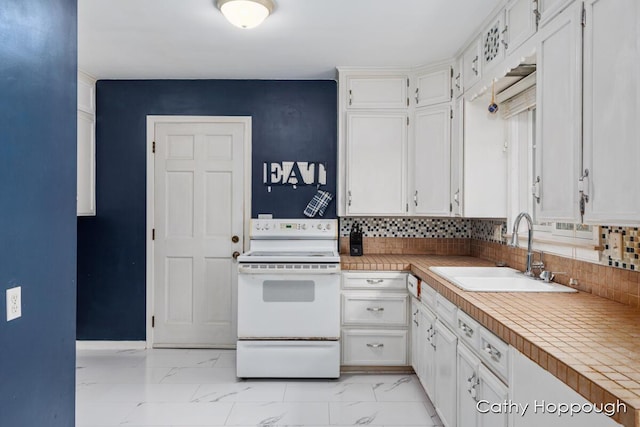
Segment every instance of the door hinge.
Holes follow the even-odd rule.
[[[156,143],[157,142],[153,141],[152,146],[152,153],[155,153],[156,151]]]
[[[450,91],[450,96],[451,100],[453,98],[453,94],[454,92],[453,87]]]
[[[582,7],[581,24],[583,28],[586,27],[586,9],[583,2]]]
[[[407,87],[410,87],[410,81],[407,77]]]
[[[410,100],[408,96],[407,99],[407,106],[410,106]]]
[[[406,211],[408,214],[409,208],[408,209],[409,204],[407,202],[406,207]]]
[[[453,208],[452,207],[452,203],[450,203],[449,210],[450,214],[452,212]]]
[[[453,109],[451,109],[450,112],[450,118],[453,119]]]
[[[152,316],[151,323],[151,327],[154,328],[155,326],[155,316]]]
[[[408,116],[406,121],[407,125],[408,127],[410,123],[410,120]]]
[[[452,67],[450,69],[450,75],[452,79],[454,75],[454,71]]]
[[[152,229],[152,240],[155,240],[155,229]]]

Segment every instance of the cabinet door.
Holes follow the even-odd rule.
[[[416,77],[415,102],[417,107],[427,106],[450,101],[452,96],[451,87],[452,71],[451,67],[447,65],[419,73]]]
[[[458,409],[457,414],[457,424],[462,427],[476,427],[479,413],[476,406],[478,399],[477,395],[478,391],[478,368],[480,364],[480,360],[467,349],[466,345],[459,343],[457,354],[457,367],[458,371],[457,388]]]
[[[505,30],[504,17],[504,13],[499,13],[497,17],[491,23],[481,34],[482,48],[482,62],[483,72],[490,69],[503,60],[505,51],[504,48],[504,34]]]
[[[535,0],[512,0],[506,5],[505,16],[505,22],[507,30],[505,34],[505,49],[508,53],[514,51],[532,36],[537,30],[536,8],[537,6]]]
[[[420,379],[429,397],[433,400],[435,399],[436,383],[435,375],[436,361],[435,344],[434,340],[435,336],[435,328],[436,318],[434,314],[429,310],[424,307],[420,307],[420,327],[423,338],[419,340],[422,344],[422,350],[420,357],[422,363],[421,370]]]
[[[435,399],[434,404],[443,424],[448,427],[452,427],[456,425],[457,404],[457,368],[456,364],[457,344],[457,338],[440,320],[436,320],[435,329],[436,333],[435,338],[435,345],[436,373],[435,377],[436,387]]]
[[[414,179],[413,208],[415,214],[424,215],[444,216],[449,215],[450,173],[450,123],[451,107],[447,105],[431,107],[418,110],[415,114],[414,141],[414,151],[411,159]]]
[[[461,56],[454,62],[453,69],[453,76],[452,80],[453,92],[455,98],[460,97],[464,91],[462,75],[463,71],[463,56]]]
[[[538,0],[541,14],[540,24],[545,25],[549,22],[561,11],[570,3],[575,0]]]
[[[507,209],[507,157],[505,145],[505,131],[504,122],[498,114],[490,114],[487,110],[490,100],[490,94],[486,94],[472,102],[465,100],[464,111],[464,183],[463,187],[464,195],[463,207],[465,217],[476,218],[501,218],[506,217]]]
[[[481,51],[482,51],[480,38],[471,44],[463,54],[463,67],[462,78],[464,91],[468,90],[480,80],[481,76]]]
[[[582,57],[581,52],[581,3],[577,2],[542,29],[538,47],[537,120],[535,159],[536,176],[540,177],[539,187],[540,199],[537,205],[537,220],[556,220],[568,222],[579,220],[579,197],[577,185],[581,172],[582,75],[581,70]]]
[[[411,365],[417,375],[419,375],[420,370],[419,367],[419,363],[420,359],[419,354],[419,350],[421,349],[420,342],[421,335],[420,324],[420,320],[418,304],[417,300],[413,297],[411,300]]]
[[[95,121],[94,116],[78,110],[77,125],[77,216],[92,216],[96,214],[95,195]]]
[[[347,113],[347,215],[401,215],[407,213],[406,194],[406,182],[407,114],[403,113]]]
[[[500,404],[508,401],[509,395],[507,386],[503,383],[487,368],[481,364],[478,370],[478,395],[480,400],[489,402],[489,404],[495,403]],[[493,411],[478,414],[478,426],[483,427],[508,427],[508,412],[504,411],[497,413]]]
[[[640,220],[640,149],[637,138],[640,133],[640,33],[638,0],[587,0],[585,4],[586,12],[586,23],[584,31],[584,167],[589,170],[585,188],[590,197],[587,205],[586,221],[597,224],[638,224]]]
[[[347,94],[348,98],[346,104],[348,109],[394,109],[396,108],[405,109],[409,106],[408,91],[409,80],[406,75],[380,76],[373,75],[371,76],[347,76]]]
[[[450,176],[450,212],[452,216],[462,216],[462,189],[463,178],[462,174],[463,168],[463,147],[464,135],[463,126],[464,102],[462,98],[457,98],[454,102],[452,124],[451,147],[451,159],[450,163],[451,167]]]

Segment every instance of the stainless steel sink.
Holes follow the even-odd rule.
[[[463,290],[477,292],[577,292],[576,290],[556,283],[548,283],[525,276],[517,270],[504,267],[430,267],[430,270],[451,282]]]

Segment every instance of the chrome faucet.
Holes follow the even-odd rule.
[[[521,212],[516,218],[514,222],[511,241],[510,246],[514,247],[518,247],[518,232],[520,221],[524,218],[526,219],[528,227],[528,235],[527,256],[526,269],[523,274],[526,276],[533,277],[532,268],[533,250],[532,252],[533,232],[533,222],[531,216],[525,212]]]

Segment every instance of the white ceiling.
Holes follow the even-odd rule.
[[[450,58],[502,0],[276,0],[276,10],[259,28],[243,31],[228,23],[215,6],[215,0],[78,0],[79,68],[100,79],[329,79],[335,77],[335,66],[413,66]]]

